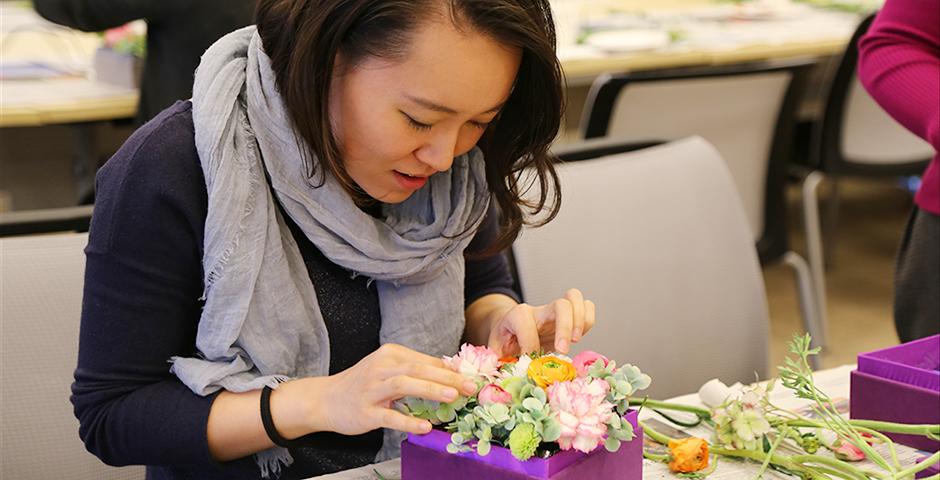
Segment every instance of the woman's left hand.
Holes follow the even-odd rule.
[[[504,356],[513,356],[538,350],[553,351],[566,354],[569,350],[571,343],[576,343],[595,325],[595,306],[593,302],[585,299],[578,289],[569,289],[563,297],[541,306],[533,306],[526,304],[518,304],[510,308],[491,325],[488,341],[488,346]]]

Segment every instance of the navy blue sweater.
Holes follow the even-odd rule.
[[[134,133],[97,176],[97,199],[88,243],[78,365],[71,399],[80,424],[80,434],[89,451],[111,465],[148,464],[148,479],[229,479],[260,478],[259,470],[251,457],[221,464],[210,458],[205,427],[214,394],[203,398],[193,393],[169,372],[169,357],[196,355],[195,340],[201,308],[203,236],[207,210],[207,191],[195,147],[191,103],[178,102]],[[345,370],[376,349],[381,319],[376,290],[362,277],[352,278],[349,272],[329,261],[303,234],[291,226],[313,282],[330,337],[330,373]],[[280,478],[303,478],[368,464],[381,446],[381,431],[348,438],[334,433],[316,433],[305,438],[307,447],[291,450],[296,461]],[[465,295],[467,304],[491,292],[515,296],[505,258],[499,255],[467,261]],[[482,251],[496,235],[495,215],[489,215],[467,251]]]

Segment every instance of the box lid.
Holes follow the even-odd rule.
[[[865,373],[907,384],[940,392],[940,334],[930,337],[875,351],[859,354],[858,359],[858,370]]]

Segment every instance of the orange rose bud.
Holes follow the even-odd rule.
[[[518,360],[518,356],[506,356],[499,358],[499,363],[500,365],[505,364],[516,363]]]
[[[709,456],[708,445],[706,441],[696,436],[677,440],[670,440],[668,446],[670,450],[672,460],[668,464],[671,471],[679,473],[688,473],[700,471],[708,467]]]
[[[528,376],[540,387],[544,389],[553,384],[559,382],[568,381],[574,379],[577,373],[575,367],[569,362],[553,356],[545,356],[533,360],[530,364],[527,370]]]

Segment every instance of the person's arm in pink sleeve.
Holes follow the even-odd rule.
[[[928,141],[936,150],[940,152],[940,3],[936,0],[887,0],[868,32],[859,42],[859,55],[858,74],[861,82],[872,96],[889,114],[914,133]]]

